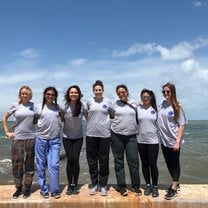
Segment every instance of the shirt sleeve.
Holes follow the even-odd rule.
[[[179,119],[178,117],[177,122],[179,126],[184,125],[188,123],[186,118],[185,113],[182,107],[181,105],[179,113]]]
[[[16,112],[17,107],[17,103],[13,103],[9,109],[8,113],[11,115],[14,114],[15,110]]]

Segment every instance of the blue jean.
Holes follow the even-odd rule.
[[[40,186],[40,194],[44,194],[49,192],[48,187],[46,183],[46,167],[48,166],[50,185],[50,190],[51,194],[58,193],[59,191],[59,171],[60,153],[60,149],[61,141],[59,137],[55,139],[50,140],[48,139],[43,139],[36,137],[35,148],[35,152],[37,168],[37,176],[38,182]]]

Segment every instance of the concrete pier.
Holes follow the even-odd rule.
[[[54,199],[50,197],[48,199],[44,199],[40,196],[38,184],[34,184],[32,189],[32,193],[30,197],[26,199],[23,199],[22,195],[17,199],[13,199],[12,196],[15,191],[15,187],[11,185],[4,185],[0,186],[0,208],[180,208],[208,208],[208,184],[201,185],[195,184],[190,185],[186,184],[181,184],[181,191],[179,191],[178,196],[174,199],[169,201],[164,199],[164,194],[165,196],[167,186],[160,186],[159,192],[160,196],[156,198],[152,198],[151,196],[136,196],[129,188],[129,194],[125,197],[121,196],[119,192],[116,191],[116,185],[109,186],[108,196],[102,197],[99,192],[96,195],[92,196],[89,195],[89,190],[88,185],[81,185],[79,194],[69,196],[65,194],[67,187],[63,185],[61,187],[61,199]]]

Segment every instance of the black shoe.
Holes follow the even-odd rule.
[[[127,196],[128,194],[128,192],[126,188],[122,187],[121,189],[120,187],[120,194],[123,196]]]
[[[180,184],[178,183],[176,187],[177,192],[178,191],[181,191]]]
[[[74,185],[73,192],[74,195],[79,194],[80,191],[78,187],[76,186],[78,185]]]
[[[51,197],[56,198],[54,199],[59,199],[61,197],[59,192],[55,192],[57,193],[51,193]]]
[[[67,195],[72,195],[74,191],[74,186],[70,185],[69,185],[66,192]]]
[[[181,191],[181,188],[179,182],[176,187],[177,192],[178,191]],[[169,188],[165,191],[168,192],[168,189],[171,188],[172,188],[172,184],[168,187]]]
[[[167,194],[165,195],[165,199],[168,200],[174,199],[177,195],[177,190],[175,190],[170,187],[168,190]]]
[[[49,193],[47,192],[45,193],[40,193],[43,198],[48,199],[49,197]]]
[[[22,193],[22,188],[18,188],[14,194],[13,195],[13,199],[17,199]]]
[[[23,198],[28,198],[31,194],[31,189],[30,188],[26,188],[24,191]]]
[[[152,189],[152,197],[158,197],[159,196],[158,187],[157,186],[153,186]]]
[[[134,186],[136,187],[133,187],[133,192],[135,192],[137,196],[141,196],[142,194],[142,192],[138,186]]]
[[[151,187],[148,183],[148,185],[146,185],[146,187],[144,191],[144,195],[149,196],[151,193]]]

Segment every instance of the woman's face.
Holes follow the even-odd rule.
[[[55,98],[56,98],[55,95],[54,91],[53,90],[49,90],[45,93],[44,97],[45,95],[46,103],[48,103],[49,104],[54,102]]]
[[[166,86],[164,87],[162,92],[164,97],[166,100],[170,100],[171,98],[171,92],[170,88],[169,88]]]
[[[28,103],[31,98],[31,94],[30,90],[29,90],[25,88],[24,87],[21,91],[20,95],[20,99],[23,104],[27,103],[27,101]]]
[[[123,87],[117,89],[117,95],[121,101],[127,102],[128,98],[128,93],[125,88],[121,88]]]
[[[71,101],[77,101],[79,97],[79,93],[77,89],[75,88],[71,88],[68,95]]]
[[[152,103],[149,101],[151,101],[151,97],[150,97],[149,93],[145,92],[141,95],[141,98],[143,105],[148,106]]]
[[[97,85],[98,86],[95,86],[93,91],[96,98],[101,98],[103,95],[103,88],[101,86]]]

